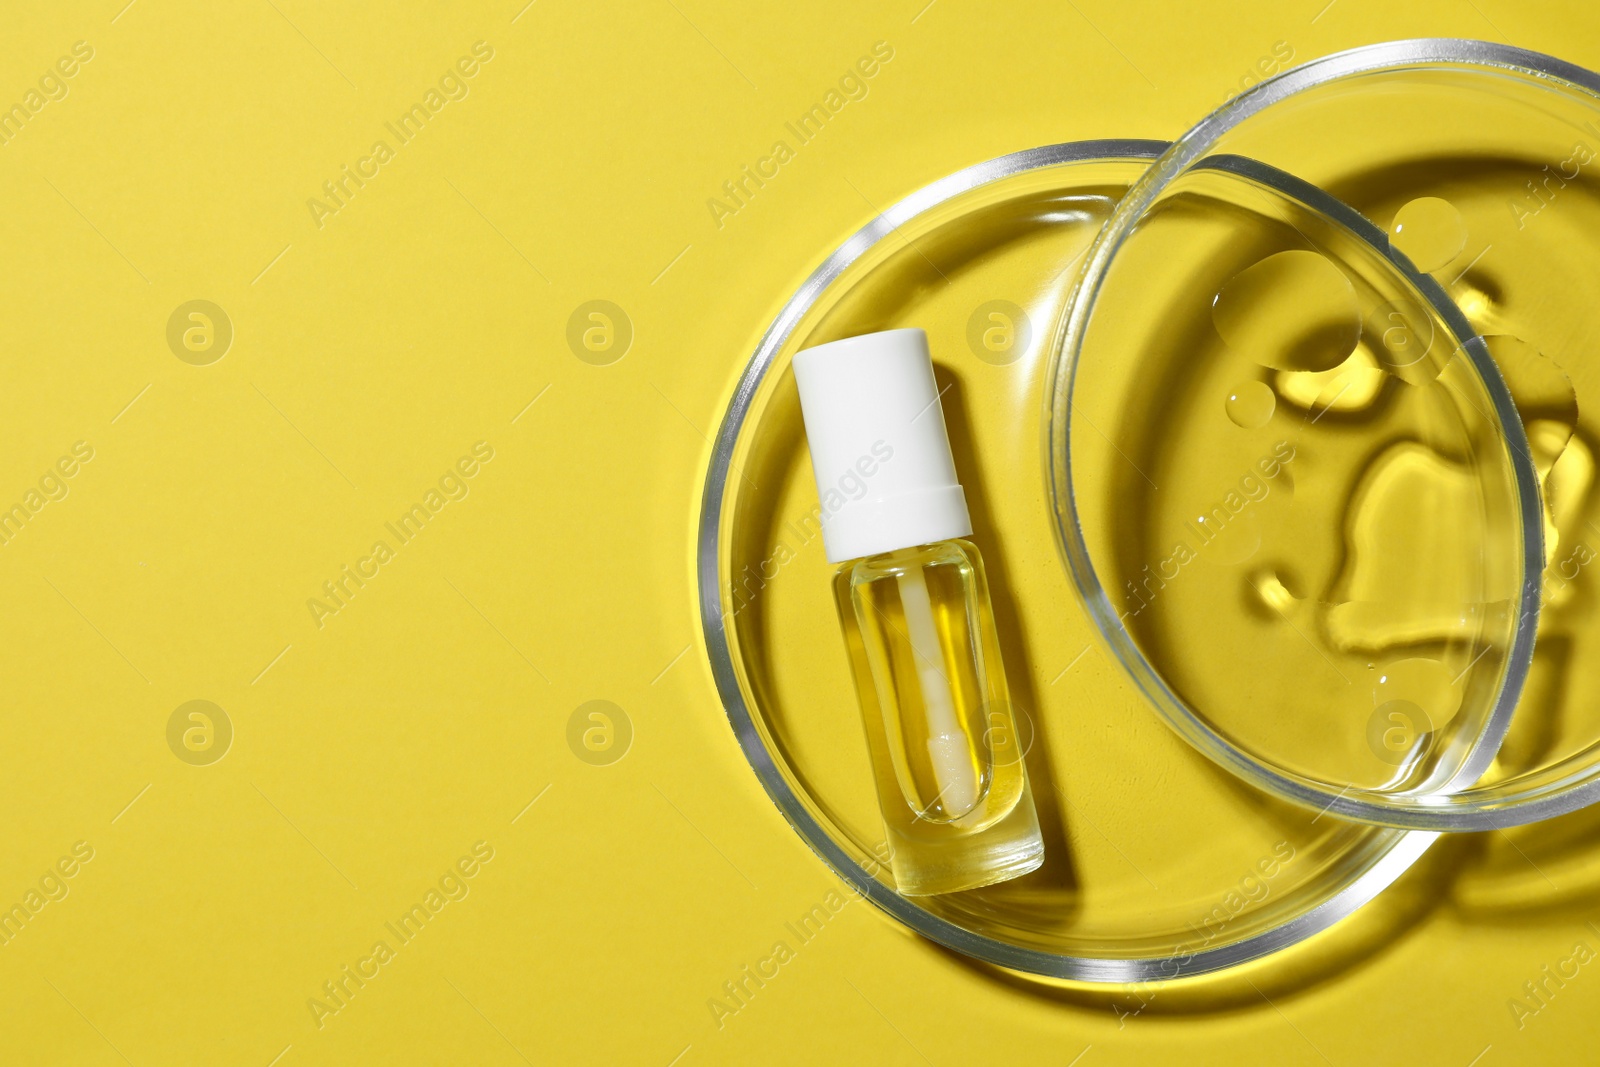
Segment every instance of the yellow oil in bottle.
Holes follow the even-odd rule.
[[[1044,852],[1024,765],[1026,730],[1019,730],[1017,712],[1009,700],[981,557],[970,542],[954,540],[896,551],[844,564],[835,580],[838,608],[854,671],[898,887],[906,895],[952,892],[1005,880],[1039,867]]]

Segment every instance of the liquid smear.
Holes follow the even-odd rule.
[[[1515,575],[1506,572],[1483,583],[1479,577],[1484,568],[1482,501],[1478,478],[1467,465],[1448,460],[1424,445],[1403,441],[1384,450],[1364,474],[1353,493],[1348,531],[1349,559],[1343,583],[1349,601],[1329,608],[1328,621],[1331,638],[1342,647],[1376,649],[1469,636],[1474,630],[1470,617],[1482,585],[1507,593]],[[1560,555],[1563,527],[1569,530],[1593,479],[1593,459],[1585,445],[1573,437],[1578,417],[1576,394],[1570,379],[1555,363],[1524,342],[1509,336],[1486,341],[1526,427],[1531,457],[1542,486],[1546,564]]]
[[[1214,359],[1177,364],[1187,377],[1158,427],[1160,457],[1145,489],[1159,562],[1125,556],[1125,623],[1194,707],[1237,743],[1269,760],[1323,780],[1391,790],[1431,786],[1454,775],[1493,702],[1515,622],[1521,552],[1514,480],[1487,389],[1441,319],[1385,260],[1331,232],[1313,232],[1321,251],[1294,248],[1266,255],[1226,278],[1210,304]],[[1490,348],[1518,366],[1504,375],[1529,404],[1524,412],[1541,478],[1592,478],[1592,465],[1564,459],[1577,416],[1569,382],[1536,353],[1507,339]],[[1408,204],[1392,237],[1422,267],[1455,258],[1462,238],[1454,208],[1443,202]],[[1577,490],[1545,494],[1557,506]]]
[[[1495,554],[1485,553],[1482,492],[1474,471],[1419,444],[1403,441],[1384,450],[1364,473],[1351,498],[1348,528],[1349,558],[1339,585],[1347,599],[1326,608],[1329,638],[1340,648],[1386,653],[1400,648],[1463,647],[1489,653],[1494,640],[1488,615],[1515,610],[1507,601],[1516,577],[1509,567],[1494,574]],[[1530,455],[1542,484],[1545,561],[1543,607],[1558,607],[1570,597],[1571,587],[1554,564],[1562,555],[1562,530],[1572,531],[1593,481],[1594,461],[1586,445],[1574,436],[1578,415],[1576,393],[1568,376],[1552,361],[1518,338],[1496,337],[1486,342],[1528,431]],[[1463,704],[1465,668],[1457,675],[1436,659],[1408,658],[1382,666],[1373,699],[1389,725],[1373,737],[1374,754],[1402,766],[1418,767]]]
[[[1380,658],[1408,648],[1430,649],[1453,662],[1464,654],[1472,657],[1449,685],[1436,685],[1403,698],[1395,696],[1396,678],[1412,677],[1425,665],[1430,677],[1450,676],[1452,672],[1436,659],[1393,660],[1379,670],[1372,701],[1380,709],[1396,701],[1411,710],[1413,749],[1420,756],[1462,705],[1461,681],[1490,645],[1491,616],[1505,616],[1517,584],[1514,569],[1500,565],[1501,555],[1484,551],[1494,519],[1486,515],[1482,473],[1461,448],[1448,448],[1461,458],[1444,455],[1434,443],[1406,438],[1382,446],[1356,480],[1345,518],[1346,560],[1322,619],[1330,643],[1341,651],[1373,653]],[[1457,383],[1438,380],[1447,367],[1460,374],[1463,363],[1437,359],[1438,332],[1429,311],[1417,300],[1401,297],[1383,302],[1366,316],[1359,351],[1380,382],[1351,377],[1351,387],[1375,400],[1385,373],[1402,389],[1451,391]],[[1458,213],[1447,202],[1429,198],[1408,203],[1397,216],[1394,235],[1421,268],[1435,267],[1455,256],[1465,238]],[[1378,755],[1394,763],[1393,730]]]

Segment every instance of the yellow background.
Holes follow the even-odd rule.
[[[94,854],[0,951],[0,1063],[151,1064],[930,1062],[1131,1063],[1543,1063],[1593,1050],[1600,982],[1586,966],[1519,1029],[1506,1003],[1583,941],[1600,947],[1586,867],[1536,867],[1505,834],[1452,843],[1384,899],[1404,934],[1322,958],[1309,951],[1138,1002],[1091,990],[1051,988],[975,968],[853,901],[737,1015],[718,1026],[706,1004],[838,883],[781,819],[741,757],[710,682],[692,593],[694,523],[709,441],[736,374],[774,311],[820,257],[887,203],[957,168],[1027,146],[1092,137],[1171,137],[1220,101],[1283,42],[1299,61],[1371,41],[1429,34],[1505,40],[1600,68],[1600,16],[1591,5],[1474,0],[1404,3],[982,5],[963,0],[770,6],[684,1],[322,5],[299,0],[113,0],[6,11],[0,42],[0,106],[21,100],[78,40],[94,54],[0,151],[0,508],[19,502],[78,440],[95,454],[0,552],[3,603],[0,906],[20,902],[78,841]],[[705,203],[880,40],[895,50],[869,89],[720,227]],[[306,202],[334,180],[480,40],[494,50],[465,87],[321,226]],[[308,604],[481,441],[494,451],[455,499],[320,626]],[[321,1026],[306,1002],[353,965],[479,841],[494,852],[450,903]],[[568,316],[595,298],[623,307],[635,334],[623,359],[596,367],[568,349]],[[224,308],[235,335],[223,359],[195,367],[168,348],[168,316],[196,298]],[[167,742],[173,709],[198,698],[222,707],[235,734],[220,762],[191,766]],[[634,733],[622,759],[596,767],[568,747],[568,719],[591,699],[619,705]],[[1448,889],[1458,870],[1498,869],[1548,906],[1508,907]],[[1130,699],[1103,669],[1105,700]]]

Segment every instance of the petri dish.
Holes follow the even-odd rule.
[[[1260,85],[1212,114],[1175,142],[1130,189],[1100,233],[1056,342],[1047,411],[1053,510],[1064,560],[1115,658],[1169,726],[1213,762],[1274,797],[1351,819],[1415,830],[1479,830],[1523,824],[1575,810],[1600,798],[1600,677],[1574,668],[1600,652],[1600,600],[1592,563],[1600,546],[1600,499],[1595,492],[1600,312],[1580,284],[1600,260],[1600,76],[1550,57],[1481,41],[1417,40],[1370,46],[1316,60]]]
[[[698,590],[706,648],[722,702],[741,748],[770,797],[804,841],[852,889],[905,926],[961,954],[1011,970],[1087,983],[1144,982],[1206,974],[1296,946],[1369,902],[1426,851],[1436,835],[1344,822],[1244,787],[1173,737],[1096,649],[1094,621],[1078,607],[1056,550],[1040,430],[1053,336],[1092,242],[1127,190],[1166,146],[1155,142],[1115,141],[1050,146],[995,159],[938,181],[877,216],[821,263],[784,305],[735,383],[714,446],[702,496],[697,556]],[[957,464],[988,568],[1004,659],[1046,845],[1045,866],[1015,881],[944,896],[907,898],[893,889],[863,730],[815,520],[817,503],[789,361],[799,349],[854,334],[912,325],[928,330]]]

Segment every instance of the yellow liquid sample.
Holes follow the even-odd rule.
[[[908,895],[954,892],[1011,878],[1039,867],[1043,849],[1024,763],[1029,731],[1019,732],[1016,712],[1009,699],[981,557],[969,542],[948,541],[889,553],[845,564],[835,580],[838,605],[861,704],[898,889]]]
[[[1195,173],[1129,240],[1097,303],[1074,385],[1071,460],[1078,521],[1112,610],[1175,699],[1246,756],[1335,793],[1349,788],[1402,792],[1447,782],[1482,754],[1476,746],[1499,690],[1519,615],[1522,516],[1512,460],[1485,381],[1437,309],[1365,241],[1267,188],[1221,174]],[[1542,397],[1535,416],[1560,419],[1561,379],[1545,362],[1529,356],[1521,374],[1505,373],[1512,393]],[[1432,661],[1448,684],[1392,695],[1384,679],[1414,659]],[[1173,313],[1151,317],[1152,292],[1173,293]]]

